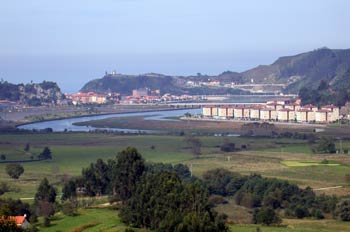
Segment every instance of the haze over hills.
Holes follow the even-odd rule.
[[[228,87],[232,82],[236,85],[249,84],[260,85],[258,84],[269,85],[283,85],[283,92],[288,93],[297,93],[302,87],[306,87],[314,89],[318,87],[322,80],[327,82],[335,89],[343,88],[344,84],[350,82],[350,49],[337,49],[321,48],[308,52],[291,56],[280,57],[272,65],[262,65],[240,73],[236,72],[227,71],[215,76],[210,76],[198,74],[197,76],[169,76],[156,73],[136,75],[112,74],[107,74],[102,78],[93,80],[84,85],[80,92],[87,92],[91,91],[101,93],[114,92],[118,92],[122,94],[129,94],[134,89],[147,87],[151,89],[160,89],[162,93],[185,94],[232,94],[243,93],[242,89]],[[197,82],[203,82],[220,81],[220,86],[187,86],[188,81]]]

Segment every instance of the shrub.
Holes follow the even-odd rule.
[[[22,165],[14,163],[15,164],[10,164],[6,165],[6,171],[9,176],[14,179],[18,179],[24,172],[24,169]]]

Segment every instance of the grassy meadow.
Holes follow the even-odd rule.
[[[4,194],[0,197],[21,198],[26,201],[31,202],[41,178],[47,177],[60,192],[62,180],[70,176],[75,176],[81,174],[81,169],[100,158],[105,160],[114,158],[118,152],[128,146],[135,146],[148,162],[161,162],[174,164],[181,163],[193,166],[193,174],[200,177],[205,171],[215,168],[223,168],[246,175],[253,173],[258,173],[264,176],[286,179],[303,187],[310,186],[316,189],[323,188],[316,193],[336,194],[342,196],[350,194],[350,189],[345,180],[345,175],[350,172],[350,155],[338,154],[331,155],[319,154],[313,154],[306,140],[281,138],[280,139],[232,137],[199,137],[202,143],[202,155],[198,158],[193,157],[184,136],[156,135],[124,135],[81,133],[53,133],[49,134],[0,134],[0,154],[6,154],[6,160],[19,160],[28,159],[32,156],[36,157],[46,145],[52,150],[53,160],[28,163],[22,163],[26,172],[17,180],[10,179],[5,170],[6,164],[0,164],[0,182],[8,182],[13,191]],[[70,217],[60,214],[56,214],[51,226],[47,228],[42,228],[42,231],[110,231],[123,231],[125,227],[120,221],[116,212],[111,210],[107,208],[81,209],[78,217]],[[284,219],[283,224],[289,227],[260,227],[261,231],[304,231],[308,232],[319,231],[350,231],[350,223],[342,223],[331,219],[319,221],[311,220],[292,220]],[[231,225],[232,231],[255,231],[257,225],[247,225],[249,221],[239,220],[238,215],[250,214],[244,209],[240,209],[233,204],[227,204],[217,210],[227,213],[235,225]],[[228,141],[236,144],[240,151],[225,153],[220,150],[220,145]],[[30,151],[26,153],[24,149],[26,143],[30,143]],[[350,146],[350,141],[343,141],[342,146]],[[326,188],[334,186],[343,186],[340,188]],[[325,158],[329,163],[324,164]]]

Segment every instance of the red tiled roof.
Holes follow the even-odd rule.
[[[322,109],[315,112],[324,113],[331,113],[332,111],[326,109]]]
[[[265,109],[265,107],[260,110],[262,111],[277,111],[274,109],[266,107]]]
[[[14,221],[17,225],[20,225],[24,223],[26,219],[26,216],[7,216],[9,217],[4,218],[6,217],[0,217],[1,221],[2,220]]]
[[[301,107],[306,108],[312,108],[317,107],[311,104],[308,104]]]
[[[314,112],[312,110],[303,108],[297,111],[298,112]]]
[[[286,108],[278,110],[279,111],[285,112],[294,111],[294,110]]]
[[[331,105],[327,105],[325,106],[320,107],[323,108],[328,108],[332,109],[335,108],[339,108],[337,106]]]
[[[227,105],[223,105],[219,107],[222,109],[225,109],[231,107]]]

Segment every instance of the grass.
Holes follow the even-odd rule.
[[[114,158],[118,152],[128,146],[136,146],[147,162],[183,163],[189,166],[193,164],[193,174],[200,177],[205,171],[215,168],[223,168],[243,174],[258,173],[264,176],[285,179],[303,186],[310,186],[314,188],[319,188],[335,186],[347,186],[344,178],[345,174],[350,173],[350,155],[339,154],[329,155],[312,154],[305,140],[281,138],[276,139],[232,137],[228,138],[203,136],[199,137],[202,143],[202,155],[197,159],[193,157],[183,137],[166,135],[123,135],[84,133],[55,133],[51,134],[0,134],[0,154],[6,154],[7,159],[29,159],[29,155],[22,151],[26,143],[30,143],[30,153],[35,156],[40,153],[45,146],[49,146],[53,153],[53,160],[22,164],[26,172],[17,180],[11,180],[5,172],[5,164],[0,164],[0,182],[7,182],[14,190],[0,197],[25,198],[30,202],[41,179],[45,176],[59,191],[61,187],[61,179],[67,176],[75,176],[81,174],[81,169],[100,158],[105,160]],[[118,217],[117,212],[106,208],[100,209],[81,209],[78,217],[70,217],[60,214],[56,214],[51,226],[47,228],[40,228],[45,231],[123,231],[125,227]],[[350,223],[343,223],[332,220],[317,221],[313,220],[287,220],[288,227],[260,227],[262,231],[282,232],[349,231]],[[232,218],[243,217],[241,223],[245,224],[250,222],[243,220],[251,213],[231,205],[223,205],[219,211],[227,213]],[[248,147],[237,152],[225,153],[220,151],[220,146],[226,139],[235,143],[237,148],[244,146]],[[234,225],[230,227],[236,232],[255,231],[256,225]],[[348,195],[350,187],[343,188],[320,191],[320,193],[344,195]],[[324,159],[330,160],[327,166],[321,163]],[[348,141],[343,141],[343,145],[350,145]]]
[[[65,231],[74,232],[84,231],[85,232],[106,231],[111,230],[118,227],[118,228],[123,229],[127,227],[120,221],[120,219],[117,214],[117,211],[105,208],[100,208],[96,209],[79,209],[79,216],[66,216],[60,213],[55,215],[49,227],[41,227],[39,231],[46,232],[56,232],[60,231],[65,232]]]
[[[311,161],[293,161],[289,160],[280,162],[288,167],[301,167],[318,166],[338,166],[341,164],[337,163],[326,163]]]
[[[336,232],[334,231],[341,232],[348,232],[350,229],[350,222],[341,222],[334,220],[310,220],[304,219],[306,220],[287,220],[288,226],[283,226],[279,227],[273,226],[249,225],[236,225],[230,226],[231,232],[256,232],[259,226],[261,232]]]
[[[0,154],[5,154],[8,160],[30,159],[31,154],[35,156],[40,153],[45,146],[49,146],[53,153],[53,160],[30,163],[23,163],[25,171],[18,181],[10,179],[5,171],[5,164],[0,164],[0,181],[8,182],[16,190],[6,194],[2,197],[32,198],[40,181],[44,176],[60,190],[61,186],[61,179],[67,176],[76,176],[80,174],[82,169],[99,158],[106,160],[114,158],[118,152],[128,146],[136,146],[147,162],[161,162],[174,164],[181,163],[193,165],[193,174],[200,176],[207,170],[215,168],[224,168],[244,174],[259,173],[265,176],[287,179],[303,186],[311,186],[317,188],[342,185],[346,184],[344,178],[345,174],[350,173],[350,155],[318,155],[307,152],[308,144],[303,140],[281,138],[277,139],[232,137],[228,138],[230,142],[234,142],[239,149],[244,145],[249,149],[236,152],[223,154],[220,150],[220,146],[225,140],[221,137],[211,137],[201,136],[202,146],[202,155],[199,159],[195,159],[182,136],[156,135],[124,135],[81,133],[54,133],[52,134],[6,134],[0,135]],[[30,154],[26,154],[23,150],[26,143],[30,143]],[[332,160],[328,165],[320,165],[323,159]],[[345,140],[343,144],[348,144]]]

